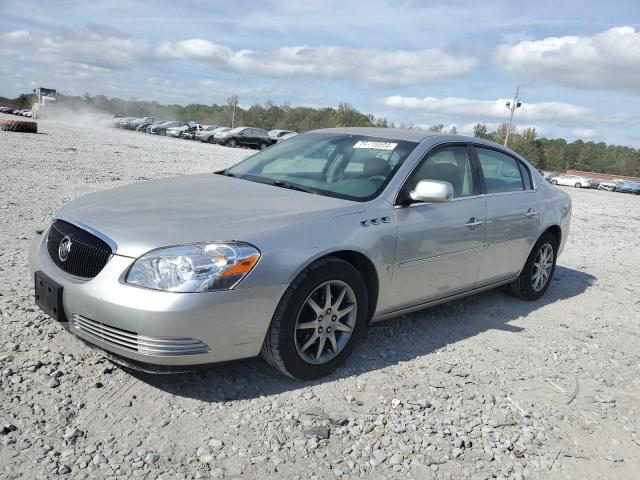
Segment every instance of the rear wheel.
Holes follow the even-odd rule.
[[[554,179],[550,180],[550,183],[554,185],[557,185],[558,183],[558,181]]]
[[[259,146],[260,150],[264,150],[265,149],[268,147],[267,143],[263,142],[261,142]]]
[[[575,185],[576,188],[581,188],[582,186],[580,182],[577,182]]]
[[[531,301],[536,300],[542,297],[549,286],[555,270],[558,246],[556,237],[546,231],[538,240],[534,246],[520,275],[509,287],[509,292],[516,297]]]
[[[208,138],[208,142],[212,144],[216,144],[215,139],[213,135],[212,135]]]
[[[364,281],[359,272],[349,263],[337,258],[328,257],[313,264],[303,271],[292,283],[281,300],[275,312],[264,342],[261,354],[268,364],[288,376],[300,379],[315,379],[330,373],[340,366],[351,353],[363,335],[367,316],[367,293]]]

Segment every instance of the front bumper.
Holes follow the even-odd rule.
[[[176,366],[198,365],[254,357],[259,353],[272,316],[287,285],[277,285],[220,292],[192,293],[165,292],[134,287],[124,283],[124,276],[133,262],[133,258],[113,255],[104,268],[96,277],[88,280],[72,276],[59,269],[50,258],[46,249],[46,233],[33,238],[30,250],[30,269],[33,277],[34,272],[41,271],[51,279],[63,286],[63,306],[68,322],[60,322],[63,327],[83,340],[118,356],[151,365]]]

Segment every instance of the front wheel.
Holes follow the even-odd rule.
[[[509,293],[519,298],[531,301],[537,300],[543,296],[549,286],[555,270],[558,247],[558,243],[555,236],[546,231],[538,240],[534,246],[528,258],[526,263],[519,276],[509,287]]]
[[[554,185],[558,185],[558,181],[554,179],[553,179],[549,181],[551,182],[550,183]]]
[[[267,143],[263,142],[261,142],[259,146],[260,150],[264,150],[265,149],[268,147]]]
[[[577,182],[575,185],[576,188],[580,188],[582,187],[581,183]]]
[[[236,147],[237,145],[237,141],[234,139],[230,139],[226,142],[226,146],[231,147]]]
[[[215,139],[213,135],[209,137],[208,140],[209,143],[213,144],[217,143],[215,141]]]
[[[329,257],[316,262],[303,271],[292,283],[285,293],[275,312],[264,342],[261,354],[268,364],[282,373],[291,377],[306,380],[318,378],[331,373],[342,364],[351,353],[363,335],[367,318],[367,290],[362,276],[351,264],[338,258]]]

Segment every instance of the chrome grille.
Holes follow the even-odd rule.
[[[87,278],[93,278],[103,269],[113,253],[111,248],[106,242],[94,235],[76,226],[61,220],[55,220],[50,227],[47,238],[47,247],[50,257],[59,268],[72,275]],[[60,244],[65,237],[69,237],[71,244],[66,260],[61,260],[59,252]]]
[[[104,324],[80,315],[74,314],[72,318],[72,324],[75,330],[79,331],[91,339],[96,339],[117,347],[144,355],[155,356],[175,356],[200,354],[209,352],[209,347],[203,342],[197,339],[181,337],[152,337],[139,335],[135,332],[125,330]]]

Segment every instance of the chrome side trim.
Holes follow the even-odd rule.
[[[456,294],[444,297],[412,306],[402,308],[378,315],[372,318],[371,323],[375,323],[376,322],[410,313],[445,303],[488,290],[510,283],[517,279],[519,277],[511,277],[511,278],[469,290]]]
[[[438,255],[422,258],[411,260],[397,264],[399,268],[404,268],[425,263],[436,261],[450,257],[451,257],[476,250],[485,249],[487,245],[482,245],[474,248],[459,250]]]

